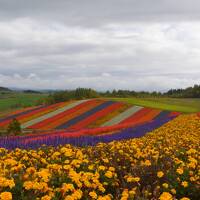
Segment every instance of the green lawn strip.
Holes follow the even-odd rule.
[[[163,110],[175,111],[187,113],[192,113],[199,112],[200,110],[200,100],[198,99],[194,100],[188,99],[181,99],[163,98],[108,98],[111,100],[125,102],[135,105],[137,105],[147,107],[155,108]]]
[[[1,95],[0,96],[0,113],[7,112],[7,111],[11,111],[25,107],[27,107],[35,105],[37,102],[39,100],[45,97],[47,95],[43,94],[30,94],[16,93],[5,96]]]

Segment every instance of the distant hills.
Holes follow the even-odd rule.
[[[13,88],[9,88],[0,86],[0,93],[14,93],[12,92],[17,93],[22,93],[20,92],[24,93],[39,94],[46,92],[47,91],[37,90],[25,89]]]
[[[0,92],[11,92],[12,90],[6,87],[0,87]]]
[[[33,89],[22,89],[11,87],[13,88],[1,87],[0,88],[0,92],[1,94],[6,93],[17,93],[44,94],[42,93],[50,94],[54,94],[55,98],[61,100],[67,100],[67,99],[72,97],[76,99],[83,98],[89,98],[91,95],[97,97],[165,97],[186,98],[200,98],[200,85],[197,84],[192,87],[190,87],[183,89],[171,89],[166,92],[162,92],[154,91],[153,92],[147,91],[143,91],[125,90],[101,91],[97,91],[90,88],[77,88],[73,90],[57,90],[45,89],[41,90]]]

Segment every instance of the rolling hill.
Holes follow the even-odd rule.
[[[0,119],[0,128],[5,130],[11,121],[15,118],[19,121],[23,130],[35,133],[33,134],[25,134],[21,136],[16,136],[15,144],[13,144],[13,139],[9,140],[9,138],[0,138],[0,146],[10,146],[10,148],[17,147],[32,147],[43,144],[50,144],[54,145],[55,137],[58,145],[64,142],[69,143],[74,143],[81,145],[86,145],[106,141],[113,141],[117,138],[125,139],[142,136],[148,132],[153,130],[172,120],[181,114],[180,113],[145,107],[119,102],[102,99],[89,99],[85,100],[63,102],[47,106],[45,105],[25,108],[11,113]],[[80,141],[80,140],[84,135],[84,139]]]

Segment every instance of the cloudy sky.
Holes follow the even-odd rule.
[[[112,89],[155,90],[164,91],[171,88],[187,87],[196,83],[200,85],[200,0],[194,0],[75,0],[0,0],[0,86],[40,89],[70,89],[78,87],[91,87],[100,90]]]

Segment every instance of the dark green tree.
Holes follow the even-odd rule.
[[[17,135],[21,133],[21,126],[18,120],[14,118],[10,123],[8,126],[7,130],[8,134],[12,134]]]

